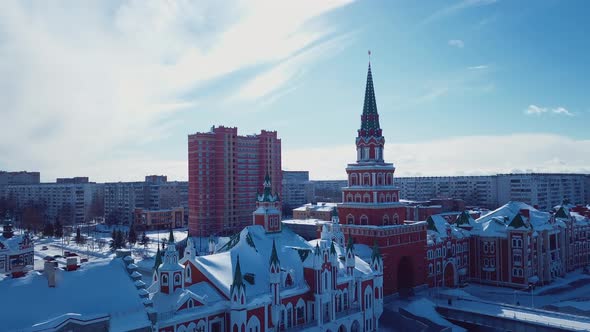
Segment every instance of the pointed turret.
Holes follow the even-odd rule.
[[[358,131],[358,135],[356,139],[357,151],[357,162],[383,162],[383,151],[385,140],[382,134],[379,122],[379,116],[377,109],[371,69],[371,66],[369,62],[363,110],[361,117],[361,126]]]
[[[280,232],[282,228],[281,222],[280,199],[277,193],[272,194],[272,188],[271,179],[269,174],[267,171],[263,184],[263,194],[257,194],[256,201],[256,209],[253,214],[253,224],[262,226],[266,232]]]
[[[361,127],[360,131],[364,131],[363,136],[381,136],[381,129],[379,123],[379,116],[377,111],[377,107],[372,77],[371,66],[369,62],[366,84],[366,87],[364,100],[363,111],[361,119]]]
[[[371,260],[373,268],[376,272],[381,273],[383,268],[383,265],[382,258],[378,244],[375,241],[373,248],[371,256]]]
[[[345,263],[348,275],[352,277],[353,273],[355,266],[355,262],[354,247],[352,237],[349,237],[346,249]]]
[[[271,266],[276,265],[276,266],[280,266],[280,261],[277,254],[275,241],[273,238],[273,244],[271,252],[270,260],[269,262]]]
[[[516,229],[523,227],[524,228],[528,228],[525,223],[520,213],[517,213],[508,226],[513,228]]]
[[[175,238],[174,237],[172,228],[170,228],[169,232],[168,243],[171,244],[169,243],[173,243],[175,242]]]
[[[569,213],[564,206],[561,206],[558,210],[555,215],[555,218],[565,219],[569,219]]]
[[[240,265],[239,254],[236,260],[236,267],[234,273],[233,281],[231,285],[230,292],[232,303],[241,305],[245,304],[245,285],[243,281],[243,278]]]
[[[162,263],[162,258],[160,249],[160,245],[158,245],[157,252],[156,251],[155,261],[153,269],[156,271],[157,271]]]

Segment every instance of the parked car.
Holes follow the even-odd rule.
[[[42,246],[41,250],[48,250],[48,247],[46,246]]]

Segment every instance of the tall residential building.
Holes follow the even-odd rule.
[[[185,219],[188,212],[188,182],[176,181],[168,182],[166,176],[160,175],[147,175],[144,182],[126,182],[106,183],[104,191],[104,215],[108,222],[130,224],[134,219],[134,212],[136,208],[148,210],[154,210],[171,209],[179,207],[183,207]]]
[[[586,175],[584,180],[585,184],[584,183],[585,198],[584,203],[589,204],[590,206],[590,175]]]
[[[255,207],[255,201],[256,193],[261,190],[260,184],[264,182],[265,174],[268,173],[271,179],[273,193],[281,193],[282,180],[281,161],[281,140],[277,138],[277,132],[262,130],[260,134],[238,136],[237,128],[221,127],[212,127],[210,132],[196,133],[188,136],[189,184],[189,232],[191,236],[206,236],[218,234],[228,234],[237,232],[251,223],[251,212]]]
[[[309,171],[282,171],[283,180],[282,181],[282,198],[281,196],[283,211],[283,215],[290,215],[293,209],[305,204],[312,202],[314,194],[313,184],[309,180]]]
[[[520,201],[535,206],[541,210],[548,210],[561,203],[566,199],[573,203],[588,203],[590,187],[588,175],[580,174],[538,173],[526,173],[522,174],[502,174],[483,176],[416,177],[405,177],[397,178],[396,182],[400,188],[401,198],[406,199],[420,201],[436,198],[452,198],[464,200],[467,205],[479,206],[492,209],[511,201]]]

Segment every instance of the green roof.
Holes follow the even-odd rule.
[[[162,259],[161,254],[160,247],[158,244],[158,247],[155,258],[154,269],[157,271],[159,267],[162,263]]]
[[[520,213],[517,213],[508,226],[517,229],[522,227],[527,228],[526,224],[525,224],[523,219]]]
[[[466,225],[470,226],[470,215],[466,212],[468,211],[464,211],[456,218],[455,223],[457,226]]]
[[[429,216],[427,220],[427,229],[430,230],[438,232],[438,230],[435,225],[435,223],[432,217],[433,216]]]
[[[273,244],[270,259],[270,263],[271,265],[276,262],[278,266],[279,264],[280,266],[280,261],[277,254],[276,247],[274,239],[273,240]]]
[[[561,206],[557,212],[556,211],[555,218],[569,219],[569,214],[565,208],[564,206]]]
[[[241,271],[239,259],[239,255],[238,254],[237,259],[236,265],[233,282],[231,286],[232,290],[231,289],[231,293],[235,287],[244,287],[244,285]]]
[[[380,129],[377,107],[374,90],[373,83],[371,68],[369,63],[367,78],[365,94],[363,109],[362,117],[361,130],[366,130],[367,132],[371,129]]]
[[[371,259],[372,262],[376,259],[381,257],[380,251],[376,241],[375,241],[372,252]]]

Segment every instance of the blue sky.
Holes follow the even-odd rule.
[[[590,139],[587,129],[590,117],[590,102],[587,96],[590,57],[586,14],[590,6],[586,1],[363,1],[299,2],[230,1],[226,3],[186,1],[5,2],[0,7],[0,117],[0,169],[41,171],[43,181],[66,176],[88,176],[97,181],[137,180],[150,173],[167,174],[173,179],[186,179],[187,135],[216,125],[237,126],[242,135],[266,129],[278,131],[283,143],[283,169],[308,169],[315,180],[345,178],[344,166],[355,158],[354,138],[360,123],[368,58],[370,48],[377,102],[386,141],[386,159],[396,164],[398,175],[451,175],[522,171],[590,172]]]

